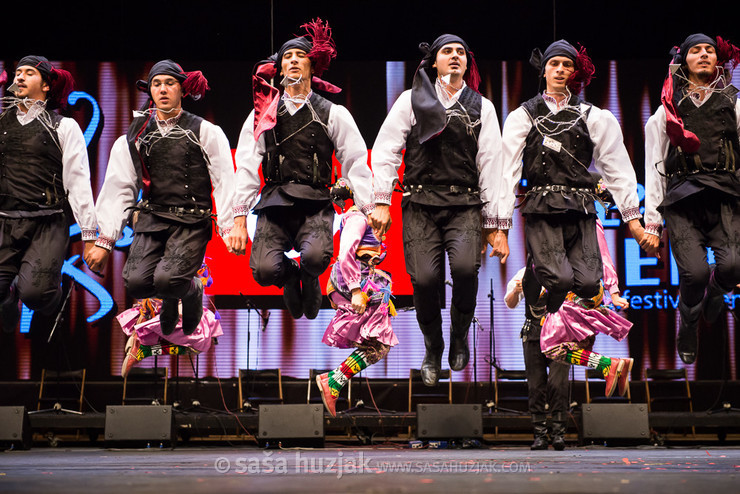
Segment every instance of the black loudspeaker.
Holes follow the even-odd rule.
[[[615,403],[611,404],[582,404],[582,434],[584,440],[603,439],[632,440],[638,442],[647,442],[650,438],[647,404],[624,404]]]
[[[142,442],[161,442],[174,443],[175,435],[173,431],[174,424],[172,406],[136,405],[127,405],[123,406],[106,406],[105,442],[129,442],[133,441]]]
[[[324,406],[321,404],[290,405],[259,405],[258,437],[259,441],[279,439],[284,440],[290,439],[309,440],[318,440],[323,441],[324,435]]]
[[[482,438],[483,434],[482,413],[480,405],[452,404],[417,404],[417,439],[446,439],[469,438]]]
[[[24,449],[29,449],[31,446],[31,429],[28,415],[24,406],[4,406],[0,408],[0,443],[9,443]]]

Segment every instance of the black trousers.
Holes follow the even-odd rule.
[[[707,260],[706,247],[712,247],[716,263],[714,273],[715,281],[724,291],[729,292],[740,282],[740,199],[724,195],[712,190],[706,190],[665,208],[664,216],[669,233],[670,245],[678,267],[680,296],[686,306],[693,307],[702,301],[710,278],[710,268]]]
[[[440,317],[442,304],[444,276],[444,253],[448,255],[453,286],[451,302],[460,313],[469,314],[475,310],[478,284],[478,273],[480,266],[481,233],[480,206],[429,206],[408,202],[402,207],[404,252],[407,270],[414,290],[413,298],[419,324],[431,324]]]
[[[278,206],[266,208],[259,211],[254,240],[250,256],[250,265],[255,280],[262,286],[283,286],[291,271],[290,260],[283,254],[293,249],[300,253],[301,271],[307,275],[316,278],[326,270],[331,260],[333,249],[333,230],[334,210],[332,205],[321,202],[309,201],[296,201],[295,206]]]
[[[590,298],[598,294],[603,273],[601,257],[597,237],[595,216],[569,212],[560,214],[527,214],[525,225],[525,234],[528,250],[533,259],[535,278],[548,291],[547,312],[556,312],[564,300],[568,292],[572,291],[581,297]]]
[[[159,219],[148,213],[141,213],[135,228],[135,233],[123,271],[124,282],[130,296],[139,299],[154,297],[166,299],[182,299],[193,287],[193,279],[203,262],[207,244],[212,235],[211,222],[207,220],[194,224],[185,224]]]
[[[0,300],[4,300],[14,279],[18,276],[17,289],[21,301],[31,309],[46,314],[52,313],[59,305],[61,298],[61,272],[69,242],[69,232],[67,223],[63,214],[34,218],[0,218]]]
[[[568,409],[568,379],[569,365],[549,359],[541,352],[539,340],[526,339],[523,343],[523,349],[528,390],[528,398],[529,412],[540,420],[544,420],[546,413],[545,405],[549,403],[549,410],[553,417],[564,417]]]

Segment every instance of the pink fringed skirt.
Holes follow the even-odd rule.
[[[122,312],[116,317],[124,333],[129,336],[135,331],[143,345],[151,345],[160,344],[162,340],[178,345],[189,347],[199,352],[205,352],[209,350],[212,344],[212,338],[224,335],[219,321],[212,311],[204,308],[201,320],[195,331],[190,335],[185,335],[182,331],[181,318],[178,322],[175,331],[171,334],[166,336],[162,334],[159,319],[159,309],[154,317],[139,324],[136,324],[140,316],[139,307],[133,307]]]
[[[330,346],[342,348],[353,348],[370,339],[375,339],[381,343],[392,347],[398,344],[398,340],[391,327],[391,317],[388,311],[388,307],[384,305],[368,305],[363,314],[358,314],[352,310],[350,301],[335,291],[328,295],[337,307],[335,315],[329,324],[324,334],[322,342]]]
[[[540,341],[541,351],[546,352],[564,343],[583,341],[597,333],[606,334],[619,341],[625,338],[632,327],[632,323],[611,310],[603,307],[599,310],[594,309],[588,310],[566,300],[558,311],[547,315],[541,331]]]

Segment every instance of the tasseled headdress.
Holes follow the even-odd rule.
[[[285,52],[291,49],[299,49],[305,52],[312,63],[313,76],[311,82],[313,88],[330,93],[340,93],[340,88],[320,78],[323,73],[328,69],[332,59],[336,58],[336,47],[331,35],[331,29],[328,23],[318,18],[301,26],[307,33],[285,42],[276,53],[255,65],[252,80],[255,116],[254,121],[254,136],[256,140],[265,131],[275,127],[280,91],[269,82],[279,73],[282,58]]]
[[[62,69],[55,69],[46,57],[30,55],[22,58],[16,67],[29,66],[36,68],[39,72],[43,80],[48,84],[50,88],[47,94],[47,104],[50,109],[59,108],[65,108],[67,105],[67,98],[74,88],[74,80],[70,72]]]
[[[574,64],[574,71],[569,78],[566,85],[573,93],[580,93],[582,89],[590,83],[595,72],[595,68],[590,57],[588,55],[585,47],[581,45],[578,50],[567,41],[561,39],[550,44],[543,54],[537,47],[533,50],[529,61],[539,72],[540,78],[544,75],[547,62],[552,58],[558,56],[562,56],[571,59]]]
[[[678,112],[674,98],[674,92],[678,82],[675,72],[686,64],[685,55],[693,46],[704,43],[711,45],[716,48],[717,64],[715,78],[725,75],[725,82],[729,83],[732,71],[740,61],[740,49],[718,36],[716,40],[702,33],[689,35],[680,46],[674,46],[670,52],[672,58],[667,75],[665,79],[661,95],[661,100],[666,113],[666,132],[672,145],[680,148],[687,153],[695,153],[699,150],[700,144],[699,138],[692,132],[685,129],[684,124]]]
[[[442,34],[430,46],[427,42],[420,43],[419,48],[424,54],[415,74],[412,85],[411,100],[413,110],[420,130],[419,139],[421,144],[444,130],[447,121],[445,109],[439,100],[433,82],[436,78],[436,70],[433,66],[436,60],[437,54],[441,48],[450,43],[460,43],[465,50],[467,59],[467,69],[462,78],[471,89],[477,92],[481,79],[475,59],[466,42],[458,36],[450,34]]]
[[[180,65],[169,59],[157,62],[150,70],[147,81],[140,80],[136,82],[137,89],[151,96],[151,85],[153,78],[159,75],[168,75],[174,77],[181,84],[183,92],[183,97],[189,96],[194,100],[199,100],[209,88],[207,79],[204,76],[201,71],[197,71],[185,72]]]

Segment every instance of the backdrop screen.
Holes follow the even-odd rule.
[[[320,340],[334,311],[323,308],[316,320],[293,320],[282,308],[280,289],[260,287],[251,276],[248,256],[229,255],[222,240],[215,235],[206,252],[214,283],[206,292],[219,313],[224,334],[210,352],[200,356],[199,375],[235,376],[239,368],[281,368],[284,375],[306,377],[310,368],[331,368],[343,360],[348,351],[326,347]],[[598,337],[595,350],[614,357],[632,356],[636,361],[633,379],[641,378],[643,369],[682,367],[675,350],[678,294],[677,270],[666,241],[661,261],[644,255],[615,212],[599,210],[623,292],[632,305],[625,315],[634,323],[630,336],[620,343],[605,336]],[[132,235],[129,228],[119,240],[102,277],[92,274],[79,260],[81,245],[78,227],[70,226],[71,243],[65,268],[65,287],[73,278],[76,282],[60,331],[67,366],[87,368],[90,377],[103,379],[120,374],[125,338],[113,316],[133,304],[123,285],[121,274]],[[152,62],[87,62],[59,61],[55,66],[69,70],[75,77],[77,91],[71,95],[68,114],[80,124],[88,144],[93,191],[96,196],[103,183],[109,153],[115,139],[126,132],[134,109],[139,109],[147,97],[135,89],[135,80],[145,78]],[[495,258],[484,257],[480,271],[475,324],[470,341],[474,354],[467,369],[454,375],[454,380],[488,380],[490,367],[486,362],[492,351],[502,369],[524,368],[519,332],[524,318],[522,306],[511,311],[502,303],[507,281],[523,266],[526,255],[522,219],[516,215],[509,237],[511,256],[504,266]],[[582,96],[593,104],[610,110],[619,121],[640,183],[644,181],[644,124],[660,103],[660,90],[666,68],[666,60],[596,61],[597,76]],[[410,85],[416,62],[336,62],[325,77],[345,90],[329,99],[346,106],[355,118],[369,149],[393,101]],[[249,92],[252,62],[203,62],[181,61],[185,70],[203,70],[212,89],[200,102],[184,101],[185,108],[221,126],[235,149],[241,127],[252,107]],[[55,320],[24,311],[19,331],[0,335],[0,379],[37,378],[50,359],[59,359],[59,347],[45,343]],[[501,125],[511,111],[538,92],[537,74],[523,61],[480,61],[481,93],[494,102]],[[698,363],[688,367],[691,379],[737,378],[735,319],[729,313],[712,327],[702,327]],[[385,360],[365,371],[369,377],[407,378],[409,368],[419,368],[425,349],[413,310],[401,311],[392,323],[400,341]],[[392,208],[393,226],[387,237],[388,255],[382,267],[393,274],[397,306],[409,306],[412,289],[403,259],[400,194],[395,193]],[[738,295],[729,295],[726,302],[735,312]],[[182,365],[180,375],[192,375],[190,366]],[[451,288],[444,285],[445,300],[449,301]],[[575,378],[583,378],[583,368],[575,369]],[[13,61],[2,64],[12,74]],[[444,312],[445,327],[449,327],[449,313]],[[639,185],[640,199],[644,199],[644,188]],[[329,271],[320,278],[324,287]],[[255,218],[248,219],[253,232]],[[246,310],[251,305],[263,310]]]

